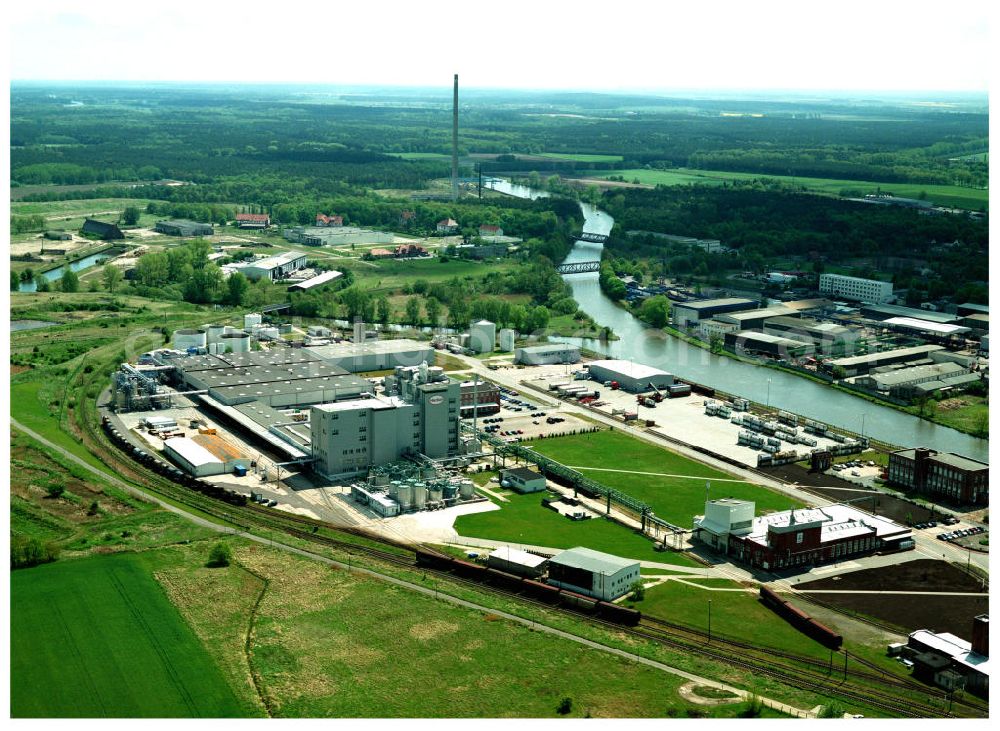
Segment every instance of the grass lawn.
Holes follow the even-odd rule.
[[[618,162],[623,160],[623,156],[619,155],[603,154],[589,154],[559,153],[551,152],[549,153],[540,153],[533,156],[559,160],[565,160],[583,162]]]
[[[947,399],[940,402],[929,402],[929,406],[933,406],[933,412],[928,409],[932,421],[975,435],[988,436],[989,426],[989,407],[988,398],[963,394],[953,399]],[[919,406],[913,406],[906,409],[912,413],[919,414]]]
[[[58,408],[54,405],[54,401],[61,398],[62,388],[56,394],[52,390],[52,381],[29,380],[10,384],[11,404],[18,404],[14,415],[21,424],[37,432],[57,445],[80,457],[90,464],[103,470],[108,469],[82,445],[79,441],[60,429]]]
[[[406,160],[450,160],[451,158],[450,154],[443,153],[423,152],[403,152],[401,153],[387,153],[391,156]]]
[[[246,715],[246,711],[225,681],[216,664],[136,555],[123,554],[56,563],[11,573],[11,714],[15,717],[225,717]]]
[[[339,268],[350,268],[354,273],[358,285],[365,289],[376,291],[395,290],[417,279],[423,279],[430,283],[448,280],[454,277],[463,278],[469,276],[477,276],[495,271],[506,271],[519,265],[515,262],[503,261],[486,263],[452,259],[442,262],[437,256],[425,259],[401,260],[383,260],[375,262],[366,262],[359,260],[346,260],[338,263]]]
[[[678,168],[674,170],[652,170],[634,169],[603,172],[597,177],[621,176],[628,182],[635,180],[642,184],[655,185],[686,185],[692,183],[716,185],[728,180],[746,180],[768,178],[805,187],[812,191],[838,196],[841,190],[848,189],[873,192],[879,187],[883,192],[892,193],[901,197],[919,198],[923,192],[934,204],[976,210],[983,208],[988,209],[989,191],[948,185],[873,182],[773,175]]]
[[[705,483],[714,479],[733,479],[730,475],[680,455],[616,431],[600,431],[592,433],[545,439],[528,443],[539,453],[574,468],[589,467],[682,475],[690,477],[669,477],[579,469],[585,476],[649,504],[658,516],[672,523],[688,526],[693,516],[704,513]],[[766,510],[782,510],[803,505],[788,497],[746,482],[711,482],[710,498],[731,497],[755,501],[758,512]]]
[[[624,557],[685,566],[695,566],[695,563],[680,554],[668,551],[661,552],[653,551],[653,542],[622,526],[602,518],[580,521],[573,521],[541,506],[542,494],[537,493],[528,495],[508,494],[509,502],[499,503],[501,510],[460,516],[455,523],[455,529],[464,536],[555,548],[567,548],[582,546]]]

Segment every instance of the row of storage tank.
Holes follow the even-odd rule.
[[[250,352],[250,338],[249,334],[226,325],[217,324],[195,329],[180,329],[173,332],[173,348],[184,351],[203,350],[213,354],[218,353],[231,352],[235,353]]]
[[[389,481],[386,487],[387,495],[399,504],[402,511],[411,510],[422,510],[431,505],[442,503],[450,505],[459,499],[470,499],[475,496],[474,483],[470,480],[456,480],[425,482],[411,479],[406,481],[398,480]]]

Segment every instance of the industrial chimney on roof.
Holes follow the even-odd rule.
[[[454,74],[453,106],[452,152],[451,180],[452,190],[452,200],[457,200],[458,196],[458,74]]]

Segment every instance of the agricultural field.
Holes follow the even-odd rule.
[[[607,178],[611,176],[620,176],[630,183],[636,180],[641,184],[670,186],[694,184],[721,185],[724,181],[768,178],[792,185],[802,186],[814,192],[837,196],[844,190],[862,190],[875,193],[876,189],[902,197],[919,198],[923,194],[936,205],[974,210],[989,209],[989,190],[946,185],[895,183],[767,175],[709,170],[678,168],[674,170],[656,170],[634,169],[612,171],[595,177]]]
[[[580,162],[620,162],[624,159],[622,155],[603,154],[565,153],[547,152],[549,153],[540,153],[531,157],[537,157],[558,160],[564,160]]]
[[[616,431],[601,431],[592,433],[552,438],[528,443],[539,453],[577,470],[586,476],[649,504],[657,515],[667,521],[681,525],[689,525],[692,517],[703,513],[706,496],[706,482],[712,482],[708,494],[710,498],[731,497],[754,501],[758,512],[787,509],[791,506],[800,507],[801,503],[760,486],[737,480],[730,475],[688,458]],[[638,473],[662,473],[656,475]]]
[[[541,505],[542,493],[520,495],[512,492],[504,494],[508,502],[497,502],[501,510],[461,516],[455,521],[455,529],[463,536],[561,549],[581,546],[629,558],[686,566],[696,566],[694,562],[680,554],[668,551],[658,552],[654,550],[652,541],[627,528],[602,518],[579,521],[573,521]]]
[[[215,663],[136,554],[122,554],[61,562],[11,573],[11,712],[13,717],[227,717],[247,715],[251,708],[234,694]]]
[[[422,279],[430,283],[445,281],[455,277],[462,278],[500,271],[508,271],[517,267],[518,263],[508,260],[493,262],[477,262],[454,259],[443,261],[436,257],[420,260],[392,260],[373,262],[368,262],[357,259],[347,259],[337,262],[338,268],[348,268],[354,272],[356,284],[364,289],[375,292],[396,290],[417,279]]]

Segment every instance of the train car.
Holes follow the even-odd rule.
[[[807,632],[811,637],[830,649],[839,649],[843,642],[842,636],[814,619],[810,619],[806,626]]]
[[[507,590],[516,592],[521,590],[522,578],[518,576],[492,568],[486,568],[483,573],[486,583]]]
[[[578,611],[589,613],[594,613],[598,601],[594,598],[582,595],[577,593],[564,590],[560,590],[559,594],[560,604],[570,607]]]
[[[559,596],[559,588],[540,582],[528,579],[524,579],[521,583],[522,590],[525,594],[549,603],[557,603]]]
[[[596,611],[598,615],[607,620],[615,623],[630,626],[636,626],[639,622],[641,618],[641,613],[637,610],[630,608],[603,601],[597,603]]]

